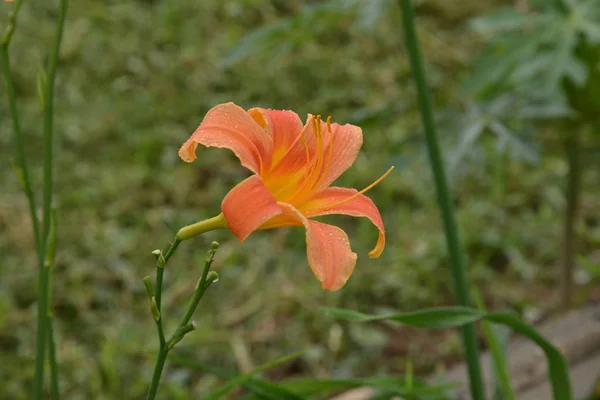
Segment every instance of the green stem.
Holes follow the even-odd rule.
[[[45,354],[47,337],[46,336],[48,319],[46,314],[47,306],[49,275],[49,269],[43,266],[39,269],[38,294],[38,311],[36,345],[35,374],[34,380],[33,399],[42,399]]]
[[[207,285],[207,279],[210,268],[214,259],[214,255],[218,247],[218,242],[213,242],[211,249],[208,253],[203,272],[201,279],[198,282],[195,289],[194,295],[190,304],[179,326],[180,328],[188,324],[200,301],[209,285]],[[214,280],[212,278],[209,284],[211,284]]]
[[[45,251],[51,224],[52,185],[53,147],[53,133],[54,89],[59,53],[67,7],[67,0],[60,0],[56,26],[55,41],[51,51],[46,73],[46,84],[44,88],[43,115],[43,141],[44,145],[43,164],[43,217],[41,243],[39,247],[40,252]],[[36,351],[36,362],[34,382],[34,399],[40,399],[43,391],[44,369],[44,361],[46,342],[55,340],[51,337],[46,339],[48,320],[47,311],[49,306],[47,302],[49,291],[49,269],[41,265],[39,273],[39,290],[37,330]],[[50,364],[55,364],[57,360],[50,360]]]
[[[164,255],[162,253],[158,256],[156,268],[156,291],[155,295],[157,307],[159,312],[161,311],[162,287],[163,281],[164,267],[168,261],[177,249],[182,240],[176,237],[175,237],[167,251]]]
[[[568,134],[565,145],[569,169],[568,174],[567,191],[566,195],[567,201],[564,225],[564,240],[563,259],[561,275],[561,293],[562,307],[566,309],[570,308],[572,302],[574,282],[575,256],[576,235],[575,230],[575,225],[577,218],[581,188],[581,166],[579,160],[579,145],[578,141],[579,131],[576,129]]]
[[[55,260],[57,233],[56,209],[51,209],[51,222],[44,260],[44,266],[48,271],[47,321],[48,354],[50,363],[50,379],[52,400],[60,400],[60,395],[58,373],[58,364],[56,354],[54,335],[54,327],[52,309],[52,285]]]
[[[223,214],[222,213],[216,216],[184,227],[179,230],[177,234],[177,238],[181,240],[186,240],[203,233],[213,230],[228,227],[227,223]]]
[[[58,368],[59,370],[56,354],[55,342],[54,337],[54,328],[53,319],[52,315],[48,315],[48,327],[47,325],[48,333],[48,348],[50,363],[50,380],[51,392],[52,400],[60,400],[60,393],[58,376],[59,374]]]
[[[54,92],[56,73],[59,55],[59,51],[62,38],[68,0],[60,0],[57,21],[55,39],[54,45],[49,59],[46,74],[46,84],[44,88],[43,117],[44,151],[43,163],[44,169],[43,192],[43,236],[45,245],[50,226],[53,180],[53,130],[54,108]]]
[[[157,332],[159,339],[159,350],[150,386],[147,397],[147,399],[154,399],[157,391],[159,382],[168,352],[168,348],[166,343],[162,321],[161,305],[164,268],[167,263],[178,247],[182,240],[176,237],[171,243],[166,253],[159,252],[157,256],[156,273],[156,285],[154,298],[158,315],[155,321],[157,328]]]
[[[147,398],[149,400],[151,400],[155,398],[160,380],[160,379],[164,366],[168,353],[168,349],[164,343],[160,347],[154,370],[152,379],[148,393]]]
[[[418,100],[424,127],[430,163],[434,178],[439,206],[442,214],[448,250],[451,262],[453,280],[456,294],[459,304],[466,306],[471,306],[470,291],[466,271],[464,254],[462,250],[452,202],[436,132],[432,103],[429,92],[415,28],[413,9],[409,0],[400,0],[400,4],[403,14],[403,22],[405,37],[411,65],[418,92]],[[476,330],[473,324],[462,327],[462,335],[469,372],[471,393],[474,400],[485,400],[485,393],[481,370]]]
[[[9,44],[16,25],[16,18],[23,0],[18,0],[9,16],[8,25],[3,36],[0,48],[0,60],[2,72],[5,83],[9,105],[9,109],[13,126],[15,149],[17,156],[18,175],[27,198],[34,236],[35,244],[39,256],[41,254],[40,249],[40,242],[39,221],[37,216],[35,199],[33,193],[28,167],[25,155],[25,147],[17,107],[16,96],[12,74],[10,68],[10,61],[8,51]]]
[[[189,323],[191,318],[206,290],[216,279],[216,273],[211,272],[214,276],[210,275],[209,271],[214,259],[214,255],[218,247],[218,243],[214,241],[207,255],[202,277],[197,283],[193,297],[181,322],[167,343],[165,339],[162,313],[160,303],[160,295],[162,290],[164,267],[179,245],[182,240],[178,234],[163,257],[162,252],[157,252],[156,286],[155,290],[148,282],[144,282],[152,303],[154,319],[156,323],[159,340],[159,350],[147,397],[148,400],[152,400],[155,398],[166,359],[169,352],[185,335],[196,328],[195,323]],[[190,226],[204,226],[205,231],[219,228],[214,223],[210,222],[203,225],[202,222]],[[214,221],[216,217],[208,220],[206,221]],[[194,228],[196,232],[199,230]]]

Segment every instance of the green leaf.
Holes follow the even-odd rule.
[[[276,384],[263,380],[254,378],[248,380],[240,385],[257,396],[248,398],[252,398],[274,400],[303,400],[304,398]],[[182,357],[176,354],[170,356],[170,361],[176,364],[205,372],[208,372],[220,377],[225,378],[232,379],[239,376],[236,372],[221,369],[208,366],[200,362]]]
[[[325,309],[327,313],[335,317],[357,322],[378,321],[386,320],[398,322],[410,326],[430,328],[457,327],[483,319],[494,323],[508,326],[514,331],[525,336],[537,344],[545,353],[548,363],[548,374],[552,387],[555,400],[572,400],[571,387],[566,360],[559,350],[533,328],[524,322],[517,316],[511,313],[487,313],[476,309],[463,307],[441,307],[405,313],[398,313],[382,315],[370,315],[344,309]]]
[[[457,327],[480,320],[485,314],[485,313],[473,308],[463,307],[441,307],[423,310],[398,314],[379,315],[368,315],[353,310],[334,308],[324,308],[325,312],[334,317],[356,322],[363,322],[387,320],[392,320],[410,326],[425,328],[446,328]]]
[[[320,394],[366,386],[404,397],[417,396],[421,400],[447,399],[446,394],[449,391],[456,388],[457,384],[430,385],[413,378],[409,389],[406,379],[395,377],[377,377],[375,378],[335,379],[324,379],[320,380],[304,379],[292,379],[281,382],[280,386],[292,391],[297,394],[303,396],[308,397]]]
[[[512,150],[515,156],[533,164],[537,163],[539,160],[539,155],[535,149],[530,145],[526,143],[517,135],[512,132],[501,123],[495,120],[489,123],[488,128],[502,139],[508,143]]]
[[[218,388],[210,392],[203,397],[204,400],[215,400],[220,398],[236,387],[244,384],[251,380],[256,374],[260,373],[279,365],[290,361],[299,357],[304,352],[297,352],[292,354],[282,357],[258,367],[246,374],[240,375],[233,378]]]
[[[455,171],[467,153],[472,150],[475,143],[483,131],[487,123],[482,119],[476,119],[463,131],[461,133],[458,142],[449,157],[449,171]]]
[[[470,28],[477,32],[484,33],[498,33],[498,31],[504,31],[508,30],[511,31],[521,27],[526,23],[532,24],[532,16],[525,13],[519,12],[512,8],[502,9],[493,14],[475,18],[469,22]]]
[[[496,327],[484,320],[481,324],[491,356],[493,365],[493,370],[495,381],[495,394],[497,400],[515,400],[514,390],[512,390],[510,374],[506,363],[506,359],[504,349],[495,329],[501,327]],[[474,291],[473,297],[478,307],[481,311],[486,311],[478,291]]]
[[[252,395],[247,397],[247,399],[255,399],[278,400],[303,400],[306,398],[278,385],[265,380],[251,379],[243,386],[254,395]]]

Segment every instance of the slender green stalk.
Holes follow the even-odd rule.
[[[170,246],[165,254],[160,253],[157,259],[156,274],[156,295],[155,293],[157,308],[160,313],[161,309],[162,289],[163,280],[164,267],[170,258],[174,253],[178,247],[182,240],[176,237],[172,242]]]
[[[162,315],[158,298],[159,294],[162,290],[162,286],[164,267],[169,259],[177,248],[181,240],[178,234],[167,251],[164,256],[161,251],[156,251],[157,259],[157,271],[156,286],[155,291],[147,278],[144,278],[144,283],[151,301],[151,309],[157,326],[157,330],[159,338],[159,349],[157,358],[147,397],[148,400],[152,400],[155,398],[162,373],[169,351],[188,333],[196,328],[195,322],[190,323],[191,318],[206,290],[218,277],[216,273],[210,270],[218,244],[214,241],[207,255],[205,264],[201,279],[198,280],[192,299],[181,322],[169,340],[165,342],[164,330],[162,322]],[[209,222],[205,227],[212,226]]]
[[[147,399],[154,399],[157,391],[160,378],[168,352],[168,348],[166,343],[162,321],[161,304],[164,267],[177,249],[182,240],[177,237],[175,237],[165,254],[159,250],[154,252],[157,258],[156,269],[156,281],[155,294],[151,299],[151,305],[159,339],[159,349],[150,387]]]
[[[217,242],[213,242],[211,248],[207,254],[207,257],[201,278],[197,283],[195,290],[194,295],[190,304],[180,324],[180,328],[186,325],[190,322],[191,318],[206,290],[209,286],[215,279],[215,277],[211,278],[207,285],[207,280],[209,273],[210,267],[214,259],[214,255],[217,250],[219,245]],[[213,274],[217,274],[213,272]]]
[[[54,45],[49,59],[46,74],[46,85],[44,89],[43,115],[44,153],[43,161],[44,163],[43,208],[43,236],[45,245],[50,227],[53,180],[53,130],[54,108],[54,92],[56,73],[59,55],[60,46],[62,39],[68,1],[66,0],[60,0],[57,21]]]
[[[60,393],[58,375],[59,377],[59,369],[57,360],[55,343],[54,336],[54,330],[53,317],[49,314],[47,323],[48,335],[47,333],[48,341],[48,354],[50,362],[50,385],[52,400],[60,400]]]
[[[452,201],[448,185],[436,132],[432,103],[429,92],[415,28],[413,9],[409,0],[400,0],[400,4],[403,14],[403,22],[405,37],[411,65],[418,92],[418,100],[422,117],[430,162],[436,188],[438,201],[442,216],[449,255],[451,261],[452,273],[456,295],[460,305],[471,306],[470,291],[466,273],[464,253],[461,247]],[[485,393],[481,370],[476,330],[472,323],[462,328],[462,334],[470,381],[471,394],[474,400],[485,400]]]
[[[45,84],[43,88],[43,141],[44,145],[43,162],[43,177],[42,232],[40,249],[46,249],[52,218],[51,212],[53,180],[53,137],[54,87],[59,54],[67,8],[67,0],[60,0],[56,25],[55,40],[50,55],[46,72]],[[36,359],[33,398],[38,399],[42,398],[44,375],[44,361],[47,343],[55,339],[46,337],[48,330],[48,303],[50,275],[49,268],[41,266],[39,271],[38,296],[38,310],[36,350]],[[56,360],[50,360],[50,363],[56,365]]]
[[[168,348],[162,345],[159,350],[150,386],[147,397],[148,400],[152,400],[155,398],[162,373],[164,366],[168,353]]]
[[[46,249],[44,261],[44,268],[48,270],[48,281],[47,318],[47,325],[48,353],[50,364],[50,384],[52,400],[60,400],[60,393],[58,377],[58,364],[57,360],[54,336],[54,328],[52,308],[52,281],[55,262],[57,232],[56,209],[52,207],[51,214],[51,222]]]
[[[495,326],[485,320],[481,320],[481,326],[487,342],[487,346],[491,355],[491,359],[493,368],[494,387],[494,400],[516,400],[514,392],[512,388],[510,373],[506,361],[505,347],[500,338],[498,333],[500,329],[506,329],[505,327]],[[484,302],[479,292],[475,288],[472,292],[472,296],[479,310],[487,312]]]
[[[570,308],[573,298],[576,238],[575,225],[579,208],[581,187],[581,164],[579,160],[579,137],[580,133],[577,128],[567,134],[565,148],[569,167],[566,197],[567,201],[564,224],[564,241],[563,258],[561,276],[561,293],[562,307],[566,309]]]
[[[0,48],[0,60],[2,72],[5,83],[9,105],[9,109],[13,126],[15,149],[17,159],[18,175],[27,198],[34,236],[35,244],[39,256],[41,254],[40,249],[41,242],[40,241],[39,222],[36,210],[37,208],[31,184],[30,176],[25,155],[25,148],[16,101],[16,96],[12,74],[10,68],[10,61],[8,51],[9,44],[16,27],[16,18],[19,10],[22,4],[22,0],[17,0],[13,9],[9,16],[7,27],[3,36]]]

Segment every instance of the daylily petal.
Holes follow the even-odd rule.
[[[377,243],[374,249],[369,253],[369,257],[374,258],[378,258],[384,250],[385,244],[385,230],[383,221],[380,213],[377,207],[371,199],[362,194],[356,194],[359,192],[355,189],[336,187],[330,187],[313,196],[309,201],[305,203],[299,208],[302,213],[308,217],[335,214],[340,214],[367,218],[379,229],[379,235]]]
[[[332,152],[331,162],[326,165],[323,172],[324,174],[320,181],[319,185],[316,189],[316,191],[326,188],[333,182],[354,163],[356,159],[363,142],[362,129],[357,126],[349,124],[341,125],[334,123],[331,126],[333,133],[333,140],[328,143],[325,153]],[[330,145],[333,148],[329,149]]]
[[[235,186],[224,198],[222,204],[222,210],[228,225],[233,234],[241,241],[245,240],[252,232],[256,230],[266,221],[282,213],[283,211],[276,201],[259,176],[253,175]]]
[[[258,108],[248,109],[248,114],[271,135],[273,142],[274,155],[273,164],[276,164],[297,139],[302,129],[303,125],[299,117],[295,112],[288,110],[278,110]]]
[[[180,157],[187,162],[191,162],[196,158],[195,151],[198,143],[208,147],[214,146],[232,150],[246,168],[258,174],[261,172],[261,168],[269,167],[264,165],[271,157],[273,143],[271,138],[259,124],[243,109],[232,103],[225,103],[214,107],[208,112],[200,125],[179,151]]]
[[[299,118],[293,120],[288,116],[287,126],[284,124],[285,120],[281,116],[277,116],[279,117],[273,128],[275,145],[274,157],[269,175],[275,177],[289,174],[304,169],[308,168],[311,160],[314,155],[316,147],[316,141],[311,122],[312,116],[309,116],[307,123],[303,126]]]
[[[306,230],[307,255],[309,266],[314,274],[321,283],[323,289],[335,291],[341,288],[346,282],[352,273],[355,266],[357,257],[355,253],[351,251],[350,245],[348,237],[344,231],[338,227],[314,221],[308,220],[304,215],[291,205],[284,203],[279,203],[284,212],[284,215],[301,223],[305,226]]]
[[[329,145],[331,135],[327,130],[327,124],[319,118],[309,114],[306,123],[279,162],[273,166],[265,178],[265,183],[272,191],[278,200],[292,204],[300,204],[312,195],[324,175],[324,171],[330,163],[333,154],[324,152]],[[314,131],[318,123],[320,127],[320,132]]]

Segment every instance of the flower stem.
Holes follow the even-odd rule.
[[[218,277],[215,272],[209,271],[213,261],[215,252],[219,246],[217,242],[213,243],[207,255],[202,277],[198,281],[191,301],[181,322],[169,340],[165,340],[163,321],[163,314],[161,310],[161,299],[163,280],[164,268],[167,263],[178,247],[182,240],[210,230],[221,228],[221,220],[225,220],[221,215],[183,228],[179,232],[194,232],[194,235],[181,237],[179,233],[177,235],[164,255],[160,250],[153,252],[157,256],[156,275],[156,288],[152,287],[149,278],[144,278],[144,283],[151,302],[151,308],[156,325],[159,342],[159,350],[152,378],[147,396],[147,400],[151,400],[155,398],[166,359],[169,352],[185,335],[196,328],[195,322],[190,323],[191,318],[206,290]]]
[[[227,223],[223,214],[222,213],[216,216],[184,227],[179,230],[176,237],[180,240],[186,240],[203,233],[209,231],[213,230],[227,227]]]
[[[215,281],[215,277],[211,278],[207,284],[207,280],[209,273],[210,267],[214,259],[214,255],[217,250],[219,245],[217,242],[213,242],[211,248],[207,254],[207,256],[201,279],[198,282],[195,289],[194,295],[190,304],[180,324],[180,328],[186,325],[190,322],[192,316],[196,309],[207,288]],[[213,274],[217,274],[213,272]]]
[[[579,158],[579,145],[580,127],[568,133],[565,143],[565,149],[569,166],[566,196],[567,200],[564,224],[564,237],[563,260],[561,274],[561,305],[566,311],[571,307],[573,299],[575,260],[576,236],[575,227],[579,208],[581,189],[581,180],[582,170]]]
[[[179,238],[175,237],[166,253],[164,255],[161,253],[157,259],[156,272],[156,293],[155,293],[157,308],[160,313],[161,310],[162,287],[163,281],[164,267],[170,258],[174,253],[178,247],[181,242]]]
[[[53,319],[52,315],[48,315],[47,327],[48,331],[48,351],[50,362],[50,384],[52,400],[60,400],[60,393],[58,377],[58,364],[56,354],[55,342],[54,337],[54,328]]]
[[[29,209],[36,248],[40,256],[40,244],[39,221],[37,216],[35,199],[33,194],[28,167],[25,155],[25,149],[18,111],[12,74],[10,68],[10,61],[8,51],[9,44],[16,26],[16,18],[19,10],[22,4],[22,0],[17,0],[13,9],[9,15],[7,27],[1,41],[0,50],[0,62],[9,104],[9,109],[13,126],[15,149],[17,157],[17,173],[28,201]]]
[[[412,70],[418,92],[418,101],[424,127],[430,163],[434,178],[439,206],[441,210],[448,250],[451,261],[452,273],[456,295],[460,305],[471,306],[470,292],[465,265],[465,258],[461,246],[450,193],[436,132],[431,98],[428,89],[414,21],[414,11],[409,0],[400,0],[400,5],[402,9],[404,32]],[[476,400],[485,400],[485,393],[481,371],[477,338],[475,326],[472,324],[462,327],[462,334],[468,368],[472,398]]]
[[[148,400],[151,400],[155,398],[162,373],[169,349],[163,343],[160,347],[155,366],[152,379],[147,397]]]
[[[52,281],[55,261],[57,233],[56,208],[51,208],[51,222],[49,231],[44,259],[44,268],[48,270],[48,276],[47,315],[47,327],[48,353],[50,364],[50,387],[52,400],[60,400],[60,394],[58,376],[58,364],[56,354],[54,335],[54,329],[52,307]]]
[[[55,41],[51,51],[46,72],[46,83],[43,87],[43,141],[44,145],[43,160],[43,201],[42,208],[43,212],[41,244],[38,248],[43,257],[48,239],[51,223],[52,186],[53,164],[53,137],[54,87],[60,47],[67,7],[67,0],[60,0],[56,24]],[[47,342],[55,340],[52,338],[46,338],[46,334],[50,334],[54,332],[48,332],[48,310],[49,280],[50,270],[41,264],[39,273],[37,334],[36,347],[36,361],[33,398],[38,399],[42,397],[44,372],[44,361]],[[56,365],[56,360],[50,360],[51,364]]]

